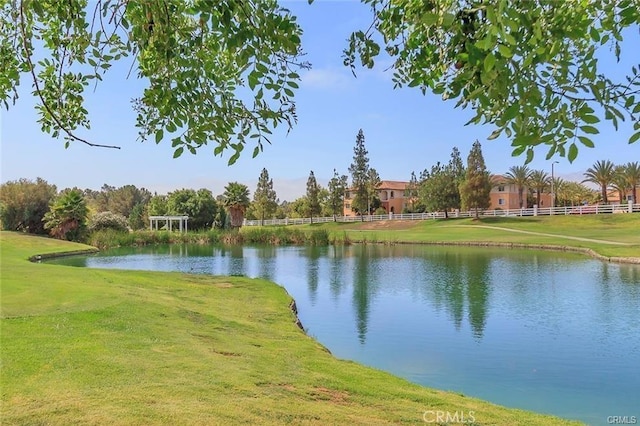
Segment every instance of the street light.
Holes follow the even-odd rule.
[[[558,161],[554,161],[551,165],[551,179],[552,177],[551,184],[551,194],[552,200],[551,207],[554,208],[555,208],[555,197],[554,182],[555,178],[554,177],[554,164],[559,163]]]

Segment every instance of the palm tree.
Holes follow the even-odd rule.
[[[241,227],[244,219],[244,214],[250,203],[249,198],[249,190],[246,185],[235,182],[230,182],[225,188],[223,195],[223,204],[229,211],[231,218],[231,227]]]
[[[587,178],[582,181],[585,182],[590,182],[599,185],[601,189],[601,194],[603,202],[606,204],[608,203],[607,194],[607,187],[611,184],[615,174],[615,165],[609,160],[604,161],[600,160],[595,163],[592,167],[588,169],[583,175]]]
[[[550,186],[551,180],[547,173],[542,170],[533,170],[530,175],[529,184],[532,190],[536,192],[536,198],[539,208],[540,204],[541,194]]]
[[[566,207],[568,201],[569,197],[567,189],[567,183],[564,179],[557,177],[553,177],[553,184],[555,196],[555,201],[556,205],[561,204]]]
[[[59,239],[75,240],[79,240],[86,226],[88,211],[85,200],[80,190],[75,188],[59,195],[50,206],[50,210],[44,216],[43,220],[45,229],[49,229],[52,236]]]
[[[512,166],[509,170],[505,175],[507,183],[515,185],[517,187],[519,204],[520,208],[523,208],[523,195],[525,187],[529,184],[529,180],[531,176],[531,170],[525,165],[523,166]]]
[[[637,187],[640,186],[640,162],[628,162],[624,167],[624,175],[631,190],[632,191],[633,203],[638,203],[637,194]]]
[[[626,194],[630,188],[625,173],[625,166],[616,166],[614,170],[614,175],[611,182],[611,188],[618,192],[620,203],[625,199]]]

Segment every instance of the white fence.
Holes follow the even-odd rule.
[[[570,206],[550,208],[534,208],[503,210],[485,210],[479,213],[483,217],[512,217],[554,215],[610,214],[615,213],[640,213],[640,204],[619,205],[598,205]],[[395,214],[354,216],[322,217],[313,217],[313,223],[346,222],[376,221],[387,220],[421,220],[445,218],[444,212],[432,212],[428,213]],[[287,218],[283,219],[276,219],[264,220],[264,226],[277,225],[299,225],[312,223],[310,218]],[[466,218],[475,216],[475,211],[454,211],[448,213],[448,218]],[[244,220],[244,226],[261,226],[261,220]]]

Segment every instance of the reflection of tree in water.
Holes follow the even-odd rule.
[[[226,267],[228,271],[227,274],[232,275],[245,275],[244,254],[242,245],[232,245],[230,246],[223,246],[220,253],[222,258],[228,259]]]
[[[358,247],[354,247],[355,260],[354,271],[353,294],[353,303],[356,313],[356,325],[359,339],[361,344],[365,344],[370,310],[370,303],[375,292],[376,284],[372,281],[376,279],[375,274],[371,274],[370,271],[375,268],[375,259],[380,256],[375,246],[367,245],[363,245]]]
[[[619,268],[620,274],[620,280],[625,283],[637,286],[637,290],[640,291],[640,265],[634,264],[621,264]]]
[[[275,274],[275,268],[277,253],[276,247],[272,245],[268,245],[260,247],[256,250],[257,256],[259,263],[259,269],[258,273],[260,277],[273,281]]]
[[[433,301],[437,308],[443,308],[450,314],[456,330],[460,330],[465,315],[465,296],[466,294],[467,314],[473,334],[476,338],[482,338],[486,321],[490,289],[488,272],[490,261],[489,256],[477,250],[466,254],[463,250],[435,248],[426,253],[424,276],[433,281],[425,283],[426,288],[431,289]]]
[[[345,280],[344,273],[344,260],[346,256],[345,251],[345,246],[341,245],[334,245],[328,247],[328,257],[330,260],[330,270],[329,283],[332,296],[334,300],[337,300],[344,287]]]
[[[305,256],[307,260],[307,281],[309,292],[310,301],[312,306],[316,304],[318,286],[319,276],[319,260],[322,255],[318,247],[312,246],[305,246]]]
[[[619,264],[619,274],[622,285],[623,294],[627,301],[630,301],[630,304],[636,306],[640,305],[640,265],[634,264]]]
[[[482,338],[484,329],[486,323],[487,311],[490,288],[490,278],[488,272],[490,261],[489,256],[479,253],[468,260],[466,271],[467,275],[466,279],[467,291],[467,296],[469,307],[469,320],[474,336],[479,339]]]

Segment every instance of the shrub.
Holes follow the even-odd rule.
[[[2,229],[16,231],[20,231],[38,234],[42,234],[46,233],[44,226],[43,218],[49,210],[50,203],[54,198],[56,194],[56,189],[55,185],[48,184],[44,179],[39,178],[34,182],[27,179],[21,179],[17,181],[11,181],[0,185],[0,221],[2,225]]]
[[[309,237],[309,243],[313,245],[329,245],[329,232],[325,229],[317,229],[312,231]]]
[[[128,232],[128,221],[123,215],[115,213],[108,211],[97,213],[91,220],[89,226],[89,231],[92,232],[109,229],[111,230],[123,232]]]

